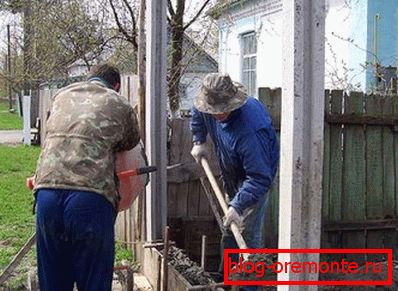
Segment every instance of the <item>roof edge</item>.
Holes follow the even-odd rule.
[[[247,2],[249,0],[221,0],[208,11],[207,14],[208,15],[214,19],[216,20],[221,17],[222,14],[227,11],[239,5],[241,5]]]

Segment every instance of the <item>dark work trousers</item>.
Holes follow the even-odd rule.
[[[249,249],[250,248],[263,248],[264,240],[263,232],[264,226],[264,220],[266,208],[268,203],[268,199],[269,193],[267,193],[254,205],[245,209],[242,215],[243,221],[240,227],[241,232],[244,239]],[[237,249],[238,246],[232,233],[229,229],[224,232],[221,241],[221,254],[222,258],[220,266],[220,272],[223,274],[224,270],[223,260],[224,262],[223,253],[223,249]],[[256,286],[243,286],[239,288],[242,291],[254,291],[259,288]],[[228,254],[232,261],[238,262],[239,258],[237,254]]]
[[[68,190],[40,189],[37,193],[37,254],[40,291],[72,291],[75,281],[79,291],[110,291],[112,287],[112,281],[114,258],[114,226],[115,212],[112,204],[101,195],[90,192]]]

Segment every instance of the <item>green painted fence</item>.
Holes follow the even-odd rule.
[[[398,254],[398,105],[398,96],[378,96],[355,92],[347,94],[339,90],[325,91],[325,117],[324,148],[322,230],[322,247],[343,248],[393,248],[396,258]],[[271,192],[271,201],[266,220],[266,244],[270,247],[277,247],[278,217],[278,182],[276,182]],[[280,129],[281,101],[281,89],[260,88],[259,93],[259,99],[267,106],[276,127]]]

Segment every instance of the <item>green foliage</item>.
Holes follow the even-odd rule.
[[[127,248],[126,248],[125,244],[124,244],[120,242],[116,242],[115,247],[115,260],[116,264],[121,262],[121,261],[125,260],[130,262],[133,261],[133,254],[131,250]]]
[[[20,129],[24,128],[23,127],[22,117],[21,119],[16,112],[12,113],[11,114],[8,110],[8,105],[9,104],[0,102],[0,130]]]

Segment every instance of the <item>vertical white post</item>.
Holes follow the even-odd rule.
[[[167,211],[167,177],[166,173],[167,159],[167,96],[166,92],[167,58],[167,37],[166,0],[149,0],[147,4],[146,17],[147,21],[146,60],[146,149],[150,165],[157,166],[157,171],[151,175],[151,180],[147,188],[146,199],[146,226],[147,240],[152,240],[161,238],[164,227],[166,225]]]
[[[31,96],[23,96],[23,141],[25,145],[31,145],[31,116],[30,112],[31,104]]]
[[[323,137],[324,113],[324,60],[325,10],[324,0],[315,1],[301,0],[283,0],[283,7],[284,20],[283,29],[283,82],[282,101],[281,142],[279,228],[279,248],[320,248],[322,191]],[[302,261],[319,262],[319,254],[298,255],[288,254],[280,254],[278,260],[283,263],[287,261]],[[281,272],[278,276],[278,280],[282,281],[303,280],[318,280],[318,274],[298,274]],[[278,286],[278,290],[317,290],[317,286]]]

